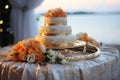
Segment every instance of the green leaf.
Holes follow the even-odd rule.
[[[10,55],[12,56],[19,56],[19,53],[14,53],[12,54]]]

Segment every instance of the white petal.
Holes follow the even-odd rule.
[[[46,48],[45,45],[41,44],[40,45],[40,46],[42,50],[43,54],[44,53],[46,52]]]
[[[85,33],[80,32],[78,33],[77,34],[77,40],[78,40],[83,37],[83,34]]]
[[[53,64],[55,62],[55,58],[52,58],[51,61]]]
[[[27,57],[27,61],[28,63],[32,63],[35,62],[35,55],[33,54],[28,54]]]
[[[68,62],[64,59],[62,59],[61,64],[66,64]]]
[[[60,52],[58,55],[59,58],[63,59],[64,58],[64,54],[63,56]]]

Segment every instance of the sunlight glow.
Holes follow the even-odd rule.
[[[42,4],[37,8],[36,8],[35,12],[37,13],[41,12],[45,12],[49,9],[59,7],[63,8],[64,10],[73,12],[74,11],[107,11],[108,10],[109,12],[110,8],[112,12],[112,10],[115,11],[113,10],[120,11],[120,0],[44,0]]]

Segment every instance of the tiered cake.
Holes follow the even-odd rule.
[[[41,26],[40,29],[40,36],[36,36],[36,40],[37,40],[39,41],[45,45],[47,46],[45,47],[52,48],[57,48],[55,47],[60,48],[69,47],[73,45],[74,43],[75,40],[76,42],[76,37],[73,35],[71,35],[72,30],[70,25],[69,27],[67,24],[67,14],[60,8],[54,8],[56,9],[52,9],[48,10],[49,11],[45,14],[44,21],[44,26]]]

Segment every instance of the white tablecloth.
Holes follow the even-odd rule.
[[[38,64],[30,64],[23,62],[24,63],[18,62],[0,62],[0,80],[120,80],[120,58],[118,50],[114,49],[115,48],[106,47],[102,47],[101,50],[102,51],[99,57],[89,60],[82,60],[78,62],[72,62],[65,65],[55,64],[48,64],[45,66],[41,66]],[[5,50],[1,49],[0,53],[4,51]]]

